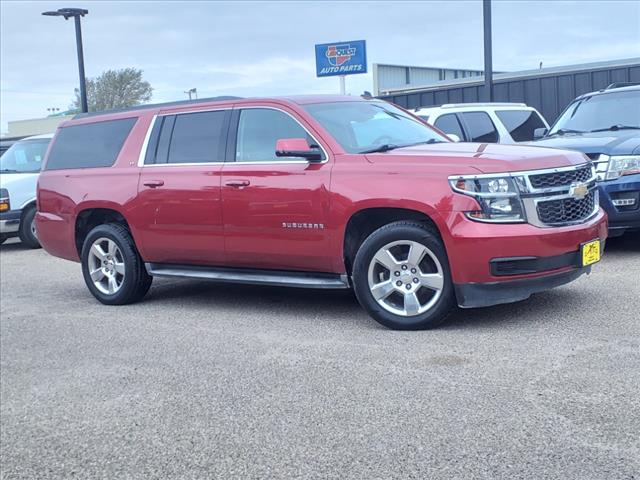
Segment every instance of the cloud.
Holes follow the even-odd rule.
[[[482,68],[482,6],[480,1],[368,2],[311,2],[133,2],[80,0],[72,6],[89,9],[89,15],[82,19],[87,77],[94,77],[110,68],[139,67],[155,89],[153,101],[166,101],[186,98],[184,91],[195,86],[201,96],[225,95],[256,96],[308,93],[337,93],[337,78],[315,78],[313,44],[366,38],[369,62],[464,68]],[[628,1],[555,2],[493,1],[494,69],[508,71],[536,68],[541,60],[547,67],[638,56],[640,3]],[[73,23],[41,15],[42,11],[60,8],[59,2],[0,2],[0,130],[6,131],[6,121],[43,116],[50,107],[67,108],[78,80]],[[372,89],[372,74],[347,77],[347,90],[355,95]]]

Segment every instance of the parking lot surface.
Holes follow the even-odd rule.
[[[516,304],[458,312],[439,330],[400,333],[381,328],[362,311],[351,293],[230,286],[187,280],[157,280],[143,303],[122,307],[105,307],[92,298],[83,284],[80,266],[10,242],[0,247],[1,478],[18,478],[487,478],[638,479],[640,470],[640,236],[610,240],[603,261],[578,281]]]

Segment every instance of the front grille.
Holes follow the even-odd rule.
[[[537,189],[547,188],[561,186],[568,186],[573,183],[578,182],[586,182],[592,177],[590,164],[576,170],[572,170],[534,175],[528,176],[532,186]]]
[[[596,196],[596,191],[592,190],[582,199],[578,200],[571,198],[538,202],[537,207],[538,216],[541,222],[550,225],[556,225],[577,222],[587,219],[593,212],[595,208]]]

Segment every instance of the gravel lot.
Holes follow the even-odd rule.
[[[79,266],[12,243],[0,246],[0,349],[1,478],[333,478],[640,479],[640,235],[610,240],[604,258],[590,276],[517,304],[458,312],[443,328],[424,332],[394,332],[381,328],[362,311],[351,294],[217,285],[204,282],[157,280],[143,304],[108,308],[97,303],[85,288]]]

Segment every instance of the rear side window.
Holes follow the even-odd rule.
[[[212,111],[177,115],[175,121],[168,154],[168,163],[195,163],[218,162],[224,160],[223,128],[226,111]]]
[[[486,112],[466,112],[461,114],[460,114],[466,124],[470,139],[471,142],[490,143],[494,143],[498,141],[498,134],[494,124]]]
[[[108,167],[113,165],[121,149],[137,118],[128,118],[115,120],[65,127],[60,129],[49,154],[45,169],[50,170],[85,168]]]
[[[457,118],[455,114],[446,114],[437,118],[434,124],[434,126],[443,132],[447,134],[455,134],[462,140],[466,139],[464,134]]]
[[[145,164],[160,164],[211,163],[224,161],[224,156],[226,145],[226,134],[229,113],[228,109],[213,111],[161,116],[157,118],[150,140],[145,159]]]
[[[515,142],[528,141],[535,139],[533,133],[536,128],[546,128],[546,126],[540,117],[537,112],[525,110],[506,110],[502,111],[496,111],[497,116],[504,125]]]

